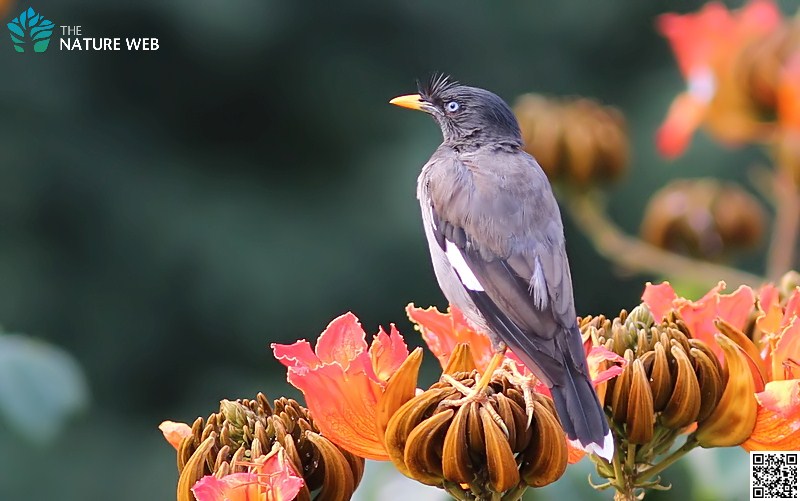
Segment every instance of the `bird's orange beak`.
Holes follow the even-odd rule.
[[[420,111],[427,111],[426,108],[427,102],[423,100],[419,94],[414,94],[410,95],[405,95],[393,98],[388,102],[391,104],[402,107]]]

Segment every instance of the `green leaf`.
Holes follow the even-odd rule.
[[[22,335],[0,333],[0,414],[17,432],[34,442],[44,443],[56,436],[69,416],[86,406],[89,393],[85,377],[76,360],[62,349],[38,340]]]

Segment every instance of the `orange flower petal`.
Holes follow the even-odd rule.
[[[793,316],[789,324],[783,331],[775,346],[774,350],[771,355],[772,367],[772,379],[777,381],[787,379],[796,379],[800,378],[800,317]]]
[[[778,120],[782,127],[794,130],[800,130],[800,50],[791,57],[782,70],[777,90],[777,112]]]
[[[368,347],[365,338],[366,334],[361,326],[357,317],[353,313],[349,312],[333,320],[318,338],[315,351],[320,360],[324,363],[339,363],[345,370],[352,359],[353,360],[360,354],[367,351]]]
[[[579,461],[585,457],[586,453],[583,449],[578,446],[573,445],[572,441],[567,439],[568,459],[568,464],[573,464]]]
[[[311,352],[310,346],[305,340],[289,345],[271,344],[275,357],[288,368],[287,380],[304,394],[307,406],[322,434],[341,447],[361,457],[379,460],[389,459],[384,450],[382,436],[376,424],[377,404],[384,391],[387,381],[408,356],[408,350],[402,337],[393,325],[388,335],[381,329],[373,339],[372,346],[368,349],[365,339],[366,335],[355,315],[348,313],[333,320],[318,338],[315,354]]]
[[[665,281],[657,285],[647,282],[644,293],[641,298],[651,312],[656,322],[660,322],[673,308],[673,303],[678,297],[670,283]]]
[[[362,362],[358,361],[346,372],[337,364],[326,364],[313,371],[298,371],[290,369],[288,373],[288,381],[303,392],[308,407],[321,433],[336,444],[361,457],[378,460],[389,460],[376,427],[376,406],[382,391],[381,386],[370,378],[363,370],[358,371],[354,368]]]
[[[675,157],[683,152],[697,127],[703,122],[713,135],[727,143],[740,143],[763,133],[763,128],[754,115],[750,101],[742,93],[734,74],[734,65],[737,55],[752,41],[773,31],[781,21],[781,13],[771,0],[752,0],[743,8],[732,12],[719,2],[709,2],[699,12],[683,15],[670,13],[659,16],[656,27],[669,41],[680,70],[688,85],[688,91],[675,99],[657,136],[657,147],[664,156]]]
[[[304,480],[296,471],[286,455],[284,448],[274,448],[270,454],[256,459],[253,463],[252,468],[258,476],[260,485],[266,488],[268,501],[272,501],[293,500],[304,485]]]
[[[373,370],[377,377],[380,381],[387,382],[390,376],[396,372],[399,367],[409,356],[409,351],[402,335],[397,330],[393,323],[390,327],[390,334],[387,335],[383,329],[379,327],[379,332],[375,337],[370,347],[369,352],[372,363]]]
[[[210,475],[203,477],[193,486],[192,491],[198,501],[289,501],[295,498],[304,484],[302,477],[298,476],[294,469],[287,460],[283,449],[278,449],[269,455],[258,458],[251,464],[250,472],[230,474],[220,478]]]
[[[621,374],[626,363],[626,359],[609,350],[603,346],[593,346],[587,356],[587,362],[593,385],[597,386]]]
[[[702,340],[711,348],[721,361],[723,352],[714,339],[717,329],[713,322],[718,318],[724,320],[739,330],[743,330],[753,309],[755,299],[753,290],[746,286],[741,286],[733,293],[725,295],[719,293],[725,289],[725,282],[720,282],[717,286],[711,289],[704,297],[697,301],[691,301],[680,298],[675,302],[676,308],[689,329],[693,337]]]
[[[777,287],[773,284],[765,284],[759,291],[759,305],[762,311],[767,311],[771,306],[780,302],[780,293]]]
[[[688,146],[694,133],[705,117],[708,103],[691,93],[682,93],[675,98],[670,106],[667,116],[656,133],[656,146],[660,154],[666,158],[671,159],[677,158],[684,153]]]
[[[275,357],[283,364],[288,367],[304,367],[313,369],[322,363],[311,348],[310,344],[305,340],[300,340],[290,345],[285,345],[273,343],[271,346]]]
[[[800,288],[796,288],[792,294],[787,301],[785,311],[785,315],[788,319],[788,317],[796,316],[800,316]]]
[[[782,21],[782,16],[780,11],[776,5],[772,0],[751,0],[748,4],[742,7],[737,16],[739,34],[743,37],[750,37],[769,32]]]
[[[191,435],[192,433],[191,427],[187,423],[176,422],[165,420],[159,425],[159,429],[163,434],[165,439],[177,450],[184,437]]]
[[[197,501],[266,501],[266,494],[259,493],[259,488],[257,483],[258,479],[257,475],[253,473],[236,473],[219,478],[212,475],[207,475],[202,478],[192,487],[192,491]]]
[[[661,34],[666,37],[670,44],[681,72],[686,78],[692,71],[700,66],[707,65],[714,60],[722,44],[729,38],[735,28],[735,22],[730,12],[720,2],[708,2],[699,12],[683,15],[671,13],[663,14],[657,18],[656,25]]]
[[[759,306],[760,313],[756,321],[756,325],[758,329],[765,333],[778,333],[780,330],[784,315],[783,309],[776,297],[774,301],[765,302],[761,300]]]
[[[461,312],[452,305],[448,313],[443,313],[433,306],[425,309],[416,307],[412,302],[405,308],[409,318],[417,327],[430,350],[437,357],[443,369],[456,345],[460,343],[466,343],[470,345],[472,355],[479,371],[485,370],[493,354],[493,350],[488,336],[475,330],[469,325]]]
[[[784,381],[776,381],[768,383],[764,391],[755,395],[760,405],[759,406],[755,429],[748,440],[741,445],[747,450],[800,450],[800,379]]]
[[[737,290],[730,294],[726,295],[716,295],[717,305],[717,316],[722,319],[741,330],[745,329],[750,316],[754,309],[755,297],[754,291],[748,286],[742,285]]]

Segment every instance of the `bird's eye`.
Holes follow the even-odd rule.
[[[451,102],[446,103],[445,108],[446,112],[453,113],[459,110],[460,106],[458,102],[454,101],[449,101]]]

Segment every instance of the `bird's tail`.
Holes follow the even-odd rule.
[[[610,461],[614,451],[614,444],[605,415],[588,375],[586,360],[579,330],[576,326],[556,338],[556,347],[563,359],[563,368],[560,375],[550,378],[552,383],[551,392],[559,418],[569,439],[578,442],[583,449],[590,453],[594,453]]]

